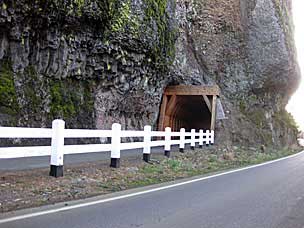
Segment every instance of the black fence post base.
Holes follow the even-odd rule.
[[[111,158],[111,162],[110,167],[115,168],[120,168],[120,158]]]
[[[149,162],[151,157],[151,154],[143,154],[143,159],[145,162]]]
[[[165,151],[164,155],[169,158],[170,156],[170,151]]]
[[[60,177],[64,176],[63,175],[63,166],[58,166],[52,165],[51,164],[50,169],[49,175],[57,178]]]
[[[191,150],[195,150],[195,147],[193,146],[191,146]]]
[[[184,148],[180,148],[179,151],[179,152],[184,153]]]

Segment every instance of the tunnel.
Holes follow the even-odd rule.
[[[216,98],[219,94],[219,90],[217,86],[170,86],[165,89],[163,96],[158,123],[158,130],[163,130],[167,127],[171,127],[171,131],[178,131],[182,128],[185,128],[187,132],[193,129],[214,130],[215,120],[215,114]]]
[[[174,99],[176,99],[176,103],[171,110],[168,109],[166,110],[165,127],[171,127],[172,131],[178,131],[182,128],[185,128],[187,132],[193,129],[203,129],[205,130],[210,129],[211,118],[211,114],[206,104],[201,96],[178,96]]]

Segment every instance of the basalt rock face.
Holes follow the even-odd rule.
[[[217,84],[221,89],[221,97],[228,119],[217,123],[218,142],[230,145],[234,143],[276,145],[293,144],[296,138],[296,130],[284,109],[299,80],[299,73],[296,61],[291,16],[291,2],[280,0],[135,0],[71,0],[41,1],[19,0],[7,1],[0,0],[0,125],[37,126],[49,126],[53,118],[65,118],[68,127],[109,129],[113,122],[120,122],[124,129],[141,129],[146,123],[156,127],[163,90],[167,85],[182,84],[192,84],[196,85]]]
[[[296,54],[293,38],[293,27],[291,9],[291,1],[263,0],[228,0],[184,1],[177,1],[177,15],[181,35],[176,43],[176,56],[172,71],[174,76],[172,78],[177,84],[185,82],[191,84],[217,84],[221,87],[223,103],[229,119],[222,121],[218,124],[218,138],[228,142],[242,142],[246,144],[287,145],[294,143],[297,131],[293,119],[285,110],[288,100],[297,87],[300,75],[296,59]]]
[[[167,66],[174,60],[174,45],[176,33],[173,20],[170,16],[174,15],[174,4],[168,0],[164,1],[144,0],[121,1],[115,0],[99,0],[83,1],[69,0],[47,1],[16,0],[14,1],[1,1],[0,8],[0,57],[2,65],[2,74],[6,75],[2,82],[3,86],[1,100],[2,112],[1,124],[6,125],[10,123],[29,126],[48,126],[53,118],[65,118],[68,127],[97,128],[109,129],[113,122],[120,122],[126,128],[138,128],[156,121]],[[8,104],[6,98],[12,94],[14,99]],[[5,88],[6,81],[10,82],[13,86]]]

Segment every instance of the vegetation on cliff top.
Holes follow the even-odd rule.
[[[173,62],[175,53],[175,43],[177,32],[173,24],[168,11],[173,9],[168,9],[169,0],[143,0],[142,5],[138,6],[134,4],[131,0],[61,0],[32,1],[28,0],[15,0],[11,1],[5,0],[3,4],[4,8],[22,8],[24,15],[33,28],[39,29],[48,27],[53,24],[63,28],[68,33],[75,31],[81,31],[93,28],[104,42],[124,40],[129,40],[127,47],[132,48],[132,45],[143,46],[146,50],[147,59],[151,59],[150,63],[154,63],[156,67],[160,70],[166,69]]]

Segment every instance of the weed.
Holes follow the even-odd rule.
[[[174,171],[177,171],[181,169],[182,167],[182,162],[177,160],[169,159],[170,160],[166,160],[168,161],[166,162],[170,169]]]

